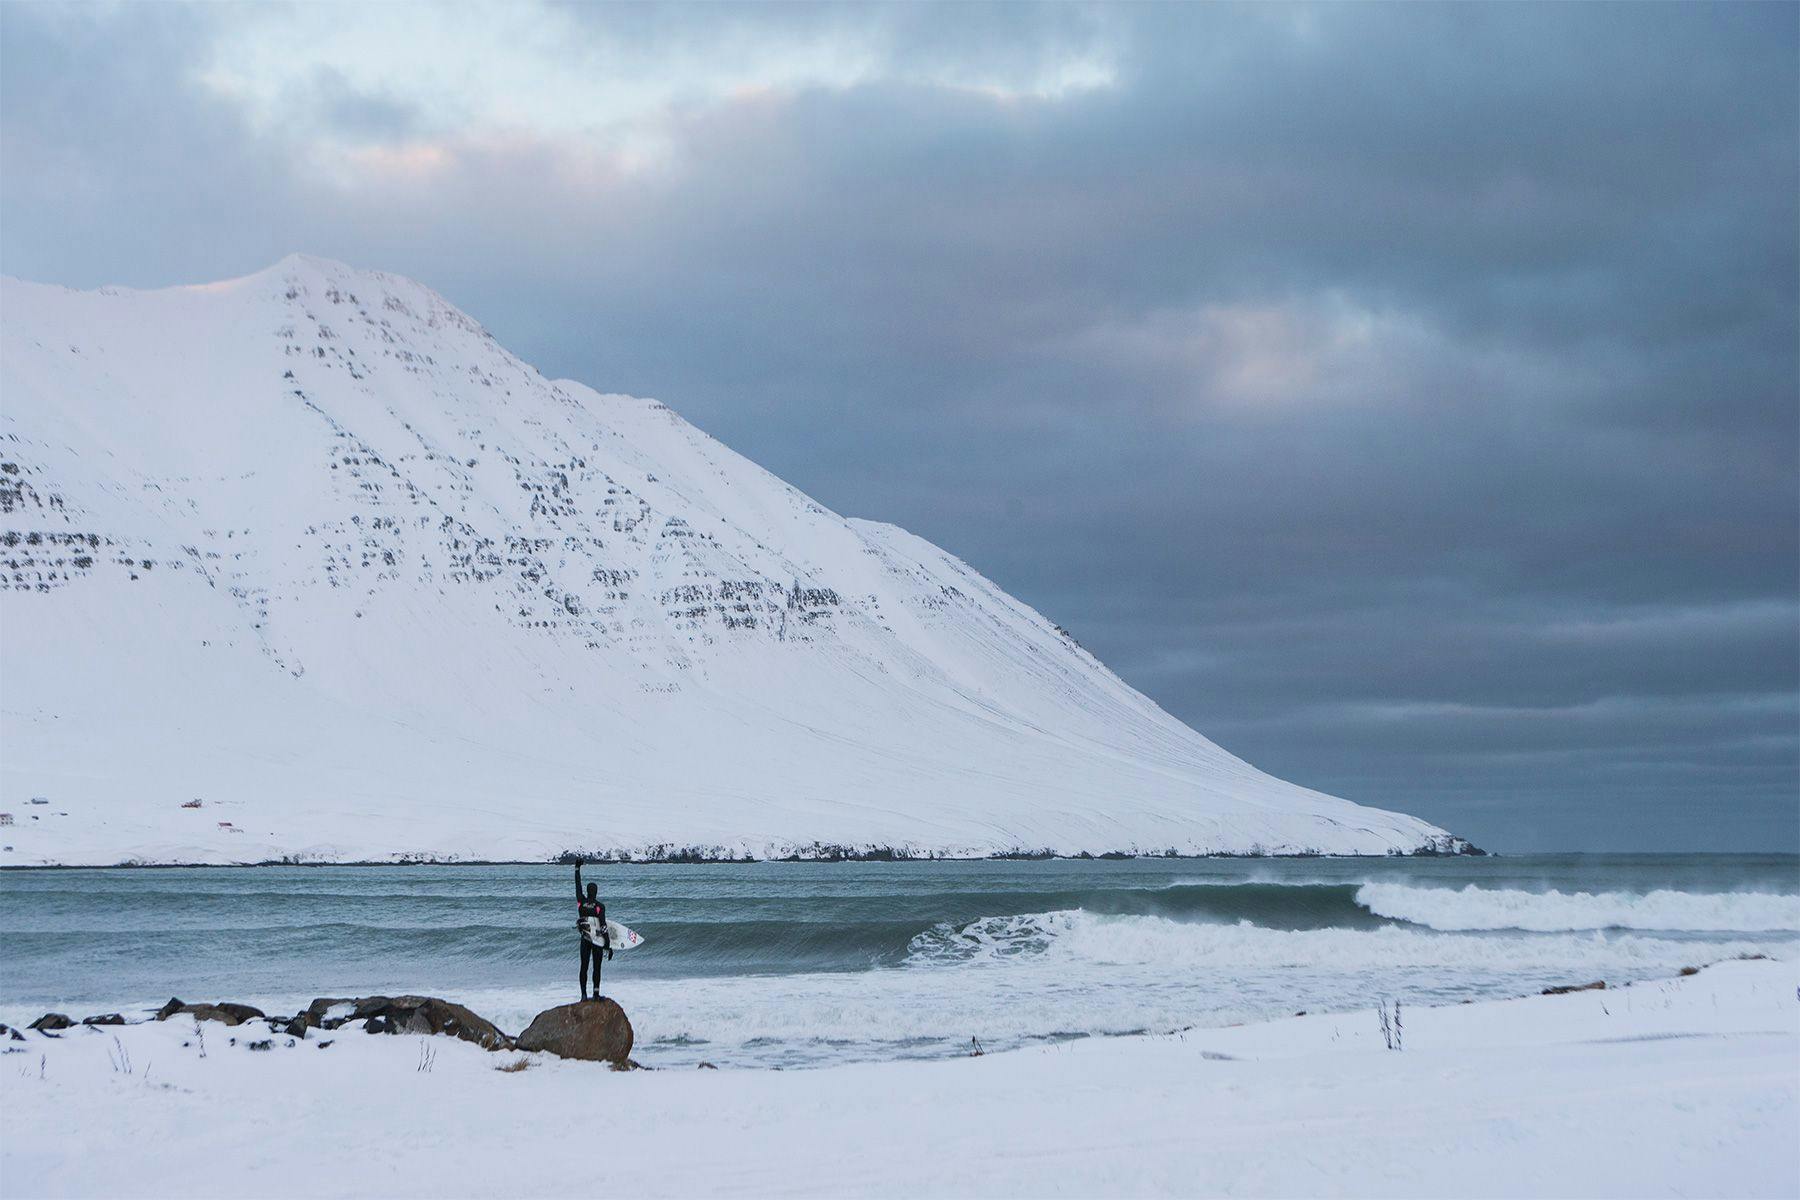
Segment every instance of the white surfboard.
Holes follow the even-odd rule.
[[[605,927],[613,950],[633,948],[643,943],[643,938],[637,933],[615,921],[608,920]],[[598,918],[590,916],[582,919],[584,939],[593,945],[600,947],[603,943]]]

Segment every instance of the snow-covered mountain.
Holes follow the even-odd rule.
[[[1442,829],[1278,781],[1221,750],[1121,681],[1055,626],[937,547],[892,526],[838,516],[708,437],[661,404],[544,378],[434,292],[402,278],[295,256],[253,276],[202,287],[81,292],[7,279],[0,294],[0,563],[0,810],[0,864],[412,857],[538,859],[569,850],[775,855],[847,849],[973,855],[1021,851],[1389,853],[1460,848]]]

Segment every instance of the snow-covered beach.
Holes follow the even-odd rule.
[[[1102,1039],[941,1062],[866,1064],[805,1071],[701,1070],[614,1072],[594,1064],[486,1050],[445,1037],[365,1036],[350,1028],[251,1051],[263,1028],[172,1020],[7,1041],[0,1090],[7,1117],[0,1172],[7,1196],[881,1195],[1795,1196],[1800,1186],[1800,967],[1793,961],[1727,961],[1688,976],[1605,990],[1402,1011],[1400,1048],[1388,1050],[1374,1008],[1163,1036]]]

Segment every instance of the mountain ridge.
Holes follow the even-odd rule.
[[[1278,781],[1221,750],[1134,690],[1054,625],[952,555],[895,525],[836,515],[655,402],[543,377],[437,292],[405,278],[304,255],[237,279],[170,289],[76,291],[9,279],[0,284],[0,535],[6,568],[0,640],[0,808],[14,815],[0,863],[539,859],[576,849],[655,857],[652,851],[763,858],[806,853],[982,856],[1003,853],[1394,853],[1451,851],[1467,845],[1434,826]]]

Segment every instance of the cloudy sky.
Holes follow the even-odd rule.
[[[442,7],[0,4],[0,271],[78,286],[195,282],[247,273],[297,249],[414,276],[443,292],[546,373],[658,398],[840,512],[896,521],[945,546],[1060,623],[1172,712],[1262,768],[1351,798],[1410,810],[1502,850],[1800,847],[1800,117],[1800,8],[1790,4],[1236,7]]]

